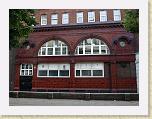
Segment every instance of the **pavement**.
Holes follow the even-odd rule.
[[[12,106],[139,106],[139,101],[119,101],[113,100],[115,101],[107,100],[81,100],[65,99],[45,99],[29,98],[9,98],[9,105]]]

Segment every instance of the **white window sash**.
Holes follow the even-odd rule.
[[[88,12],[88,22],[95,22],[95,12]]]
[[[41,25],[47,25],[47,15],[42,15],[41,18]]]

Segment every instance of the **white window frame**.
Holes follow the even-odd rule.
[[[33,76],[33,64],[22,64],[20,66],[20,76],[27,76]],[[26,68],[22,68],[22,65],[26,66],[27,65],[28,65],[28,68],[24,67]],[[31,65],[32,69],[29,68],[29,65]],[[28,73],[27,75],[25,73],[26,70]],[[32,71],[32,74],[30,75],[30,73],[29,72]],[[22,74],[22,71],[24,71],[24,74]]]
[[[70,76],[70,64],[66,63],[62,64],[64,63],[60,64],[62,63],[59,64],[53,63],[50,64],[38,64],[37,73],[37,77],[43,77],[56,78],[69,78]],[[61,68],[64,66],[66,66],[66,69],[64,69],[69,71],[69,75],[67,76],[60,76],[59,74],[60,70],[65,70]],[[58,76],[49,76],[49,70],[57,70],[58,72]],[[39,76],[39,70],[47,70],[47,76]],[[41,66],[44,65],[45,68],[40,68],[40,66]]]
[[[102,41],[98,39],[93,38],[89,38],[91,41],[91,45],[85,45],[85,40],[81,41],[77,47],[75,51],[75,55],[109,55],[110,53],[110,51],[107,45]],[[87,47],[91,47],[91,53],[90,54],[86,54],[85,50],[86,48]],[[94,47],[99,47],[99,53],[97,54],[94,53],[93,50]],[[99,45],[97,45],[93,44],[93,41],[94,39],[99,41]],[[79,53],[79,49],[82,48],[83,49],[83,53],[81,54]],[[103,47],[103,50],[105,50],[105,53],[102,53],[101,51]],[[88,40],[87,38],[86,40]]]
[[[76,63],[75,66],[75,76],[76,78],[80,78],[83,77],[81,78],[85,77],[83,78],[90,77],[104,77],[104,63],[99,62],[101,63],[98,62],[94,63],[86,62],[82,62],[84,63]],[[103,75],[101,76],[93,76],[93,71],[95,70],[102,70]],[[91,72],[91,76],[82,76],[82,70],[90,70]],[[76,76],[76,71],[79,70],[80,70],[80,76]],[[100,65],[97,67],[93,67],[93,65]]]
[[[76,19],[77,21],[75,22],[79,23],[83,23],[83,12],[77,12],[76,15]]]
[[[47,25],[47,15],[41,15],[41,25]]]
[[[95,22],[95,12],[93,11],[89,11],[88,14],[88,22]]]
[[[101,10],[100,13],[100,22],[106,22],[107,20],[107,11],[105,10]]]
[[[62,16],[62,24],[68,24],[69,22],[69,13],[63,13]]]
[[[50,40],[52,41],[49,41],[43,44],[39,50],[38,52],[38,56],[66,56],[68,55],[68,46],[63,42],[59,40]],[[53,54],[52,55],[48,55],[48,49],[51,48],[53,49]],[[58,55],[56,55],[56,48],[60,48],[60,54]],[[63,48],[66,48],[66,52],[67,53],[63,54],[62,50],[63,52]],[[53,46],[48,46],[49,42],[52,42],[53,44]],[[43,55],[42,53],[42,49],[45,49],[45,54]],[[55,42],[57,41],[59,43],[60,41],[60,45],[57,44],[56,46]]]
[[[54,25],[58,24],[58,14],[52,14],[51,17],[51,24]]]
[[[116,9],[118,10],[113,10],[113,15],[114,21],[121,21],[121,10]]]

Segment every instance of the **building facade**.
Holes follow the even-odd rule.
[[[35,26],[33,26],[34,30],[29,36],[28,40],[29,44],[27,48],[22,48],[18,49],[16,57],[16,76],[14,90],[48,91],[70,91],[105,92],[111,93],[116,92],[130,92],[132,93],[137,92],[136,71],[135,64],[135,56],[134,39],[133,34],[126,31],[123,26],[122,23],[125,13],[123,9],[120,10],[116,9],[75,9],[41,9],[36,12],[34,16],[38,24]]]

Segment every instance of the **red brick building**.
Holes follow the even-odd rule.
[[[29,46],[26,48],[21,48],[17,51],[16,60],[16,74],[15,85],[14,90],[21,90],[44,91],[78,91],[101,92],[137,92],[136,74],[135,61],[135,56],[134,39],[133,34],[127,32],[123,27],[122,22],[125,13],[124,10],[113,9],[95,9],[89,10],[85,9],[55,9],[57,10],[49,9],[44,9],[36,11],[35,18],[38,24],[34,26],[34,30],[29,36]]]

